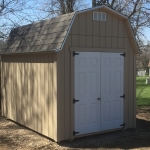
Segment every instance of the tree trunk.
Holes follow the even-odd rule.
[[[92,7],[96,7],[96,0],[92,0]]]
[[[66,12],[65,1],[63,0],[59,0],[60,6],[60,10],[61,14],[66,14]]]
[[[75,0],[66,0],[67,12],[65,13],[69,13],[74,11],[73,7],[74,9]]]

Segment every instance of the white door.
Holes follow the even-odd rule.
[[[79,55],[75,55],[75,100],[80,100],[75,103],[75,131],[80,133],[77,135],[107,130],[119,128],[122,123],[123,125],[123,98],[119,97],[124,94],[123,91],[123,77],[124,61],[124,57],[119,54],[121,53],[111,53],[89,52],[80,52]]]
[[[98,52],[92,53],[94,52],[80,52],[80,54],[75,56],[75,99],[80,101],[75,103],[75,131],[80,133],[77,135],[81,134],[85,134],[100,131],[100,100],[97,98],[100,98],[100,53]]]
[[[119,128],[122,127],[119,125],[123,124],[123,101],[124,99],[119,96],[125,95],[124,94],[123,87],[123,83],[124,61],[124,57],[119,54],[121,53],[101,53],[101,107],[101,129],[102,131],[107,130]]]

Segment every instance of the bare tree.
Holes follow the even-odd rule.
[[[101,6],[99,5],[109,4],[109,0],[92,0],[92,7]]]
[[[39,11],[40,9],[41,13],[44,13],[48,15],[44,17],[46,18],[42,18],[44,19],[53,17],[58,15],[65,14],[76,11],[77,10],[85,9],[85,8],[89,7],[89,3],[87,1],[79,0],[44,0],[41,4],[39,8]]]
[[[77,0],[52,0],[48,1],[50,0],[44,0],[46,1],[42,2],[43,7],[39,9],[43,12],[46,12],[50,18],[51,17],[57,15],[66,14],[72,12],[74,12],[75,8],[75,5]]]
[[[0,3],[0,40],[2,40],[2,41],[6,39],[9,33],[12,28],[17,27],[21,25],[26,24],[30,22],[34,22],[32,21],[35,20],[36,16],[32,10],[33,10],[34,6],[33,4],[34,0],[1,0]],[[32,16],[35,15],[34,17]]]
[[[150,45],[146,45],[146,46],[141,47],[141,51],[142,50],[140,54],[138,54],[136,58],[136,62],[137,70],[146,70],[147,74],[149,72],[148,63],[149,65],[150,57]]]
[[[92,7],[96,7],[97,5],[97,1],[96,0],[92,0]]]

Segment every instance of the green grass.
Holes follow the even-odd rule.
[[[146,84],[146,78],[150,78],[147,76],[145,77],[136,77],[136,105],[141,106],[150,106],[150,84]]]

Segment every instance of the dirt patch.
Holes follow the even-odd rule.
[[[102,150],[111,149],[137,149],[141,150],[150,149],[150,107],[137,107],[137,128],[135,129],[131,129],[124,131],[120,131],[102,134],[91,136],[75,139],[73,142],[62,142],[56,143],[49,139],[44,137],[41,135],[15,123],[10,120],[3,117],[0,117],[0,150],[15,150],[13,149],[22,150],[43,149],[55,150],[76,149],[87,149],[85,150],[96,149]]]

